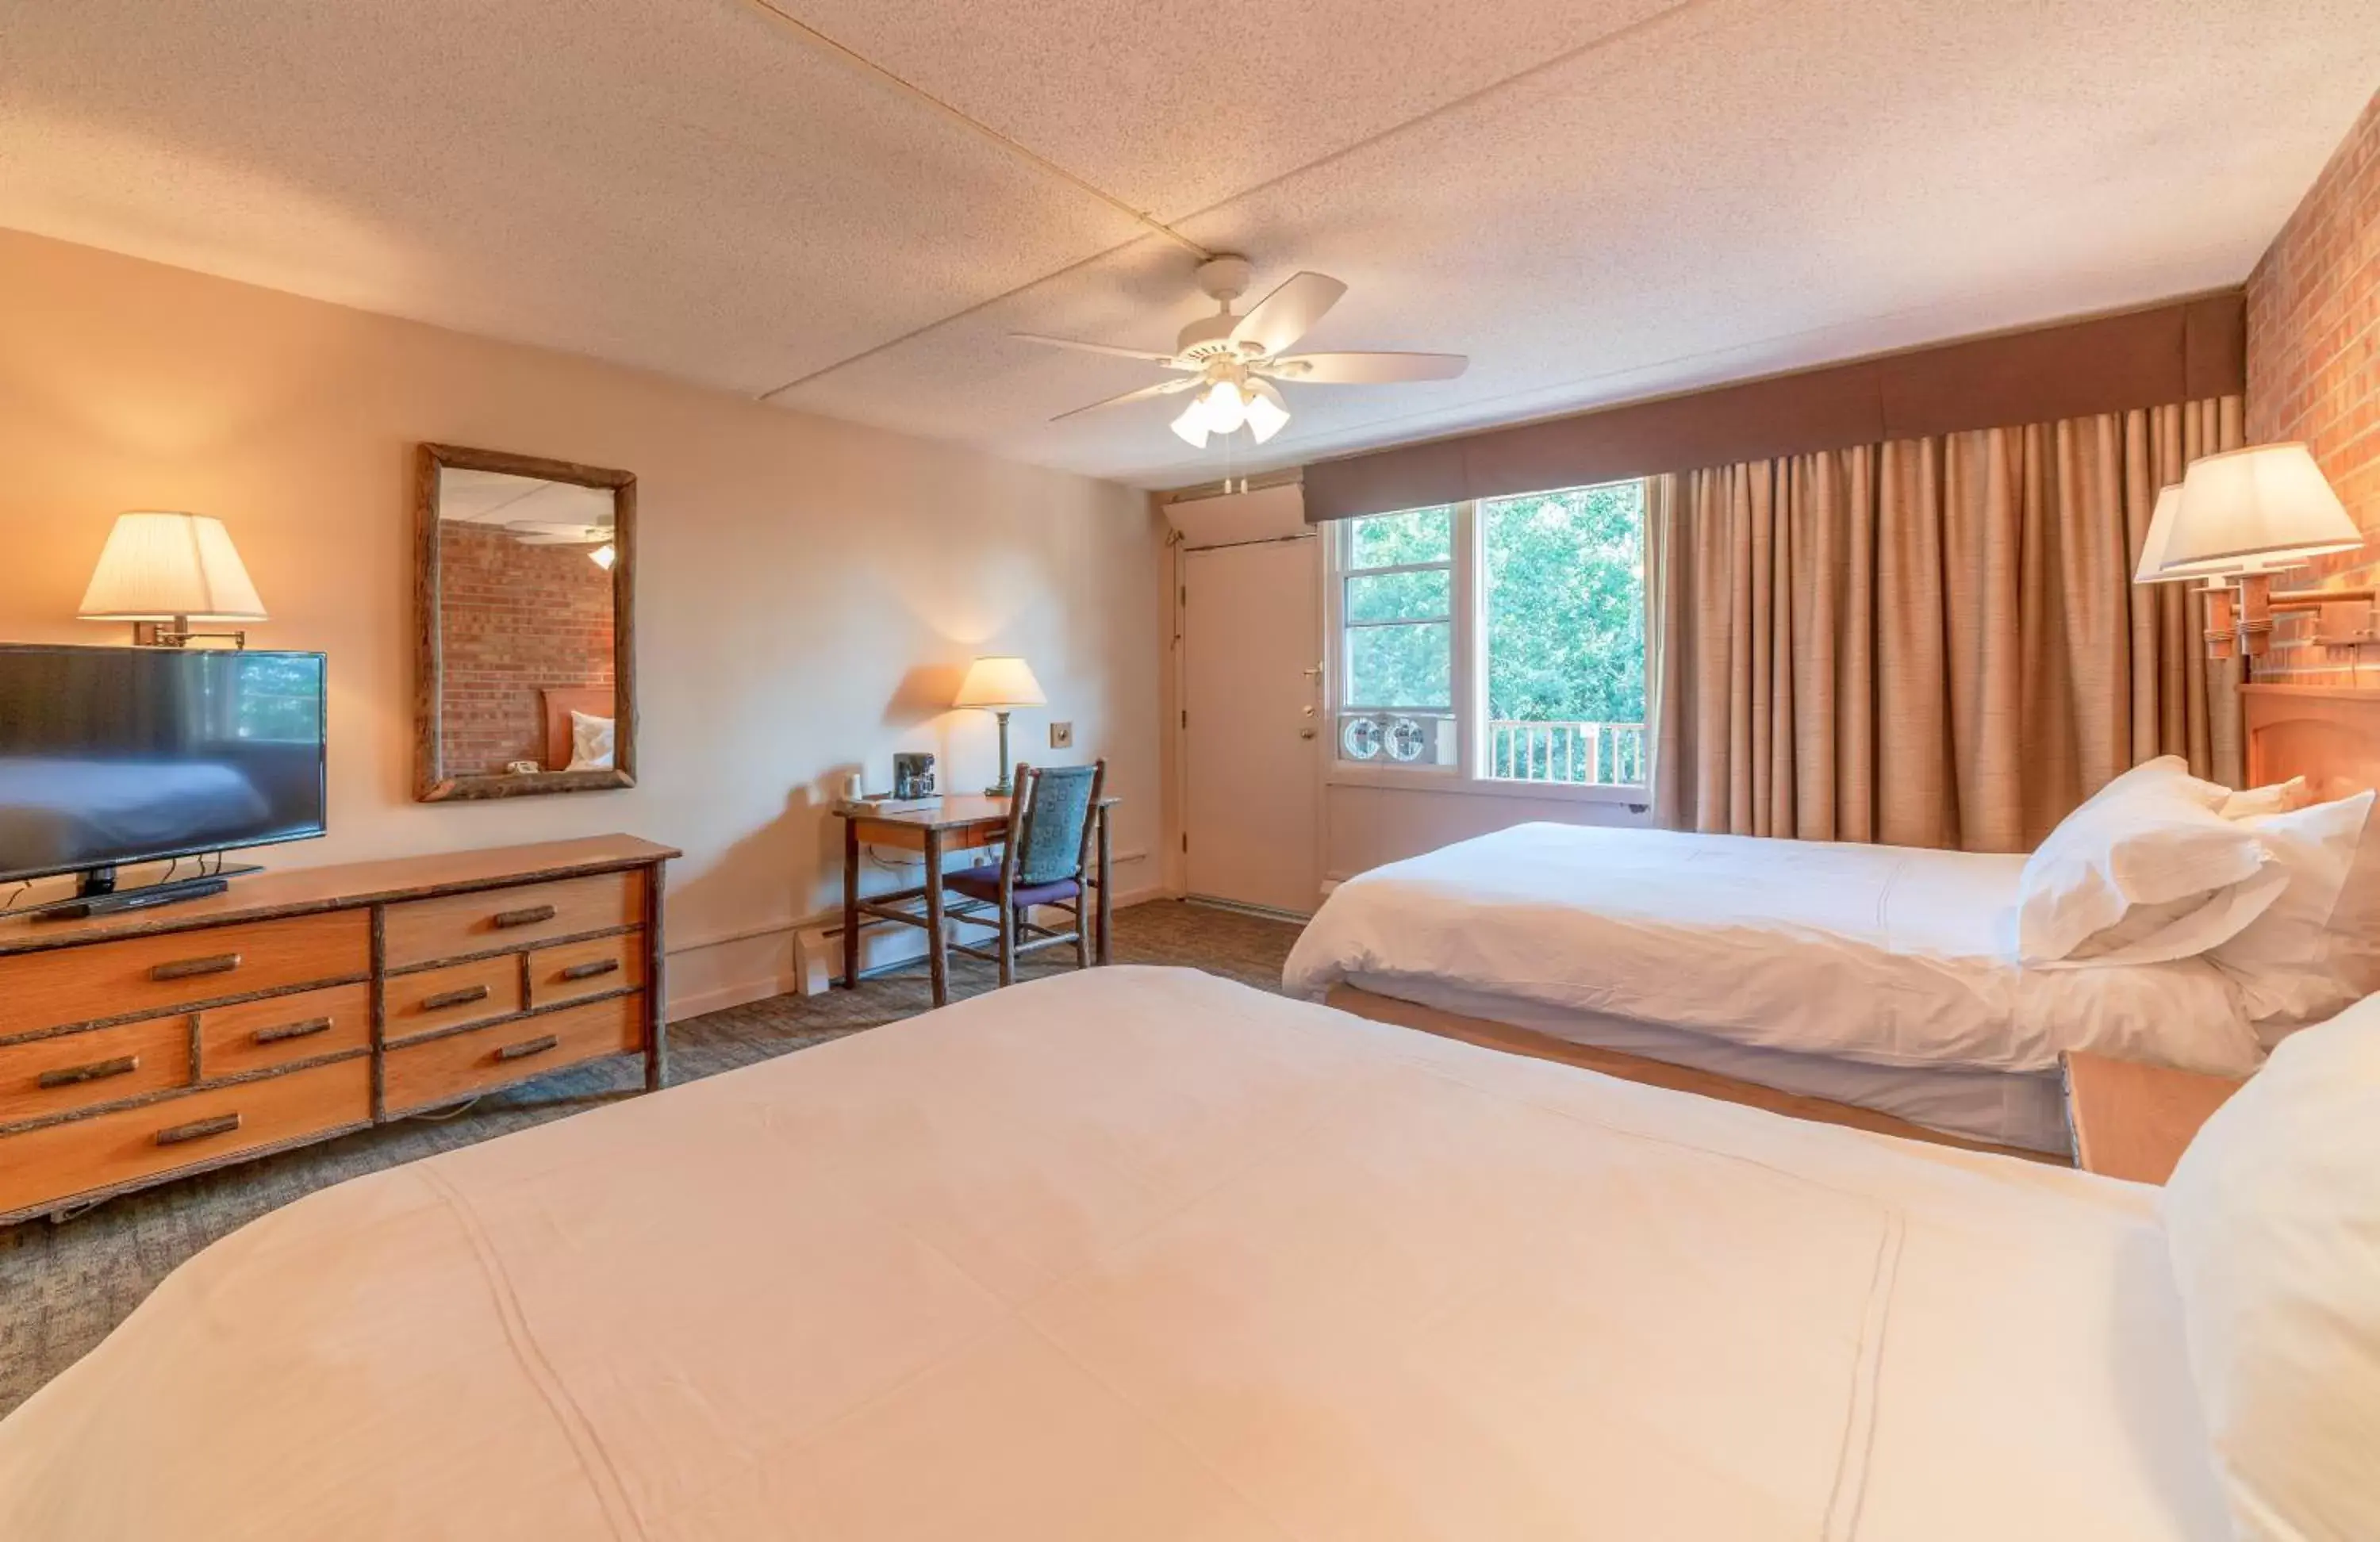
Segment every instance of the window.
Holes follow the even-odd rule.
[[[1448,506],[1348,520],[1342,539],[1339,604],[1342,633],[1338,752],[1350,761],[1451,766],[1456,760],[1454,698],[1454,585],[1457,509]]]
[[[1560,784],[1581,788],[1640,790],[1645,779],[1643,532],[1645,484],[1633,480],[1339,521],[1332,548],[1338,640],[1334,677],[1338,760],[1342,766],[1416,771],[1445,783]]]
[[[1483,502],[1479,508],[1486,649],[1486,742],[1481,774],[1496,779],[1639,786],[1645,782],[1644,483],[1633,481]]]

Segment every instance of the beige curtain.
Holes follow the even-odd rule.
[[[2202,602],[2180,585],[2134,586],[2130,577],[2159,491],[2197,456],[2242,443],[2240,398],[2227,398],[1745,464],[1656,479],[1646,522],[1654,803],[1658,821],[1682,830],[1993,851],[2027,851],[2075,804],[2124,768],[2162,753],[2184,754],[2197,773],[2236,782],[2240,757],[2232,665],[2204,658]]]

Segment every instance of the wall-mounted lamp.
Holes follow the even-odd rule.
[[[84,620],[133,623],[135,645],[179,648],[200,637],[228,637],[244,649],[246,632],[193,632],[192,623],[257,622],[268,616],[225,527],[213,517],[188,513],[140,511],[118,515],[78,613]]]
[[[1047,698],[1025,659],[1012,656],[990,656],[977,658],[963,679],[953,706],[994,710],[999,722],[1000,780],[986,791],[988,795],[1008,796],[1014,790],[1009,754],[1008,726],[1010,711],[1015,707],[1045,704]]]
[[[2192,463],[2182,483],[2163,491],[2145,542],[2136,583],[2204,578],[2207,583],[2207,643],[2213,658],[2260,657],[2267,650],[2274,611],[2318,610],[2332,604],[2374,602],[2373,589],[2271,592],[2272,575],[2327,554],[2358,550],[2365,539],[2302,443],[2277,443],[2211,455]]]

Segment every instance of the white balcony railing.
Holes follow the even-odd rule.
[[[1488,775],[1496,779],[1597,785],[1640,785],[1645,781],[1645,726],[1640,723],[1493,721],[1489,724]]]

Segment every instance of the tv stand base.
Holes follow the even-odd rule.
[[[96,888],[45,904],[23,907],[23,912],[44,920],[69,920],[181,903],[227,892],[230,878],[263,870],[259,865],[226,867],[200,875],[122,888]]]

